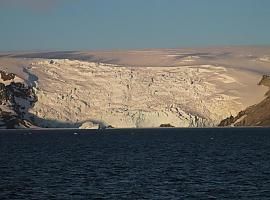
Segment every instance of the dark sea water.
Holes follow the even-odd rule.
[[[232,199],[247,199],[270,200],[270,129],[257,129],[166,129],[132,130],[78,131],[77,135],[71,130],[30,131],[18,131],[0,132],[0,199],[24,200],[35,199]]]

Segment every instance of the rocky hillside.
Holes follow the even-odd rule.
[[[266,93],[266,98],[262,101],[259,103],[249,107],[246,109],[242,111],[236,116],[235,117],[231,116],[221,121],[222,122],[218,125],[221,126],[270,126],[270,90]],[[259,85],[263,85],[268,87],[270,88],[270,76],[268,75],[264,75],[262,79],[259,83]]]
[[[23,81],[23,80],[18,77],[14,74],[10,73],[0,70],[1,79],[0,80],[0,128],[6,128],[10,129],[17,128],[29,128],[33,126],[29,121],[24,118],[28,116],[27,115],[28,109],[33,106],[37,99],[37,98],[32,88],[27,86]]]

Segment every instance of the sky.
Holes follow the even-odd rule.
[[[270,45],[270,0],[0,0],[0,51],[45,50],[91,50],[116,49],[161,48],[196,47],[211,46],[234,45]]]

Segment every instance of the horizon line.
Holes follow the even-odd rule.
[[[229,48],[270,48],[270,44],[248,44],[242,45],[244,44],[237,45],[232,44],[230,45],[200,45],[196,46],[168,47],[155,47],[135,48],[106,48],[86,49],[43,49],[15,50],[0,50],[0,53],[14,53],[33,52],[84,52],[107,51],[137,51],[156,50],[160,50],[179,49],[200,49]]]

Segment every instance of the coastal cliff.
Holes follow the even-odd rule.
[[[1,81],[0,85],[1,91],[1,112],[3,128],[28,128],[32,127],[53,128],[105,128],[109,127],[122,128],[180,127],[214,127],[229,113],[236,113],[241,107],[234,97],[221,93],[208,77],[214,72],[215,77],[214,81],[219,81],[225,85],[237,83],[230,77],[224,76],[225,69],[220,67],[204,66],[193,67],[147,68],[140,68],[120,67],[106,64],[64,60],[45,60],[31,63],[29,68],[22,70],[32,77],[32,83],[19,77],[18,75],[1,70]]]
[[[222,122],[218,125],[221,126],[270,126],[270,90],[264,95],[266,96],[264,100],[259,103],[249,107],[248,108],[244,110],[239,112],[235,117],[231,116],[221,121]],[[269,90],[270,88],[270,76],[268,75],[264,75],[259,83],[259,85],[263,85],[269,87]]]
[[[118,53],[112,52],[88,54],[84,52],[58,53],[11,54],[0,57],[0,69],[1,77],[0,81],[1,105],[0,120],[2,128],[27,128],[31,127],[52,128],[80,128],[84,129],[95,128],[147,128],[170,127],[205,127],[228,126],[264,126],[268,124],[268,109],[269,95],[264,96],[269,85],[269,77],[265,76],[259,84],[262,74],[267,74],[269,70],[268,53],[263,50],[250,51],[246,49],[237,53],[237,49],[232,49],[230,53],[226,53],[228,49],[210,52],[198,52],[187,50],[176,50],[134,51],[130,51]],[[142,62],[145,66],[141,66],[138,61]]]
[[[18,128],[30,128],[34,126],[25,118],[28,110],[38,100],[32,88],[23,83],[22,79],[21,79],[14,74],[10,73],[0,70],[1,79],[0,80],[0,128],[5,128],[9,129]]]

